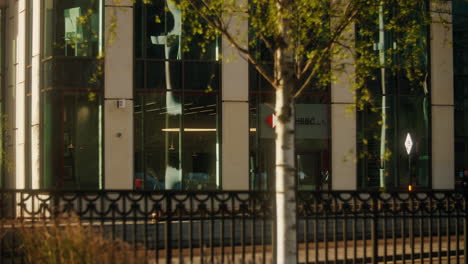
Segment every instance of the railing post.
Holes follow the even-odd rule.
[[[276,193],[273,192],[273,196],[271,200],[272,205],[272,209],[271,228],[272,228],[271,235],[272,255],[272,263],[277,263],[277,250],[276,252],[277,247],[276,242],[277,244],[276,237],[277,223],[276,218],[277,220],[276,205]]]
[[[378,237],[377,232],[378,232],[377,228],[378,216],[378,193],[372,193],[372,218],[371,229],[372,249],[372,262],[373,264],[377,264],[378,262]],[[365,258],[364,256],[364,260],[365,262]]]
[[[464,223],[464,255],[463,253],[464,259],[464,264],[468,264],[468,238],[468,214],[468,192],[466,191],[465,190],[464,197],[464,203],[465,207],[464,214],[465,212]]]
[[[166,209],[165,238],[166,259],[166,263],[168,264],[172,263],[172,245],[171,241],[172,235],[171,229],[172,213],[172,197],[173,193],[168,193],[166,197]]]

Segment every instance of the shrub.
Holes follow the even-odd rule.
[[[47,264],[60,264],[58,263],[78,264],[127,263],[131,264],[144,263],[146,262],[139,252],[143,251],[123,241],[108,239],[101,232],[91,226],[86,226],[81,223],[77,217],[67,217],[65,218],[59,218],[52,223],[46,222],[27,226],[23,224],[20,235],[22,238],[22,249],[28,263]]]

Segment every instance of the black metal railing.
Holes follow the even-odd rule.
[[[69,226],[67,219],[78,218],[80,226],[87,228],[109,241],[122,241],[128,246],[124,248],[146,263],[272,263],[274,254],[274,194],[266,192],[230,191],[199,192],[165,191],[158,192],[142,191],[88,191],[0,190],[0,251],[2,263],[22,263],[27,253],[23,235],[34,230],[59,230]],[[375,263],[379,262],[400,263],[467,263],[465,256],[467,228],[467,192],[444,192],[385,193],[371,192],[298,192],[297,230],[298,238],[298,258],[300,263]]]
[[[299,253],[299,261],[308,263],[312,262],[355,263],[359,262],[374,263],[382,262],[398,263],[404,262],[416,263],[467,263],[464,255],[467,244],[466,236],[467,228],[467,193],[449,192],[373,193],[355,192],[332,192],[328,193],[304,192],[298,194],[298,204],[299,226]]]

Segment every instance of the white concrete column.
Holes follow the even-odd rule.
[[[41,50],[40,52],[41,40],[40,34],[41,30],[41,17],[40,19],[41,11],[41,5],[40,1],[32,1],[33,5],[32,30],[32,54],[31,92],[31,165],[32,189],[36,189],[40,188],[40,71],[41,64],[40,62]]]
[[[15,126],[15,145],[16,149],[15,154],[16,158],[15,159],[16,183],[15,185],[16,189],[21,189],[25,188],[25,63],[26,55],[25,57],[26,23],[26,0],[19,0],[17,3],[16,27],[17,25],[16,38],[16,86],[15,92],[16,96]]]
[[[448,12],[439,12],[433,15],[433,23],[430,25],[431,79],[432,145],[432,189],[454,189],[455,185],[454,150],[454,86],[452,34],[451,15],[451,2],[431,1],[431,10],[445,10]]]
[[[334,102],[331,106],[331,135],[332,157],[332,171],[331,175],[332,185],[332,190],[356,190],[357,186],[356,140],[356,115],[355,111],[349,111],[349,108],[352,107],[352,103],[342,103]]]
[[[349,54],[344,49],[336,56],[337,60],[332,59],[332,69],[337,68],[342,68],[339,66],[344,65],[343,70],[336,70],[334,74],[337,80],[332,82],[331,87],[331,151],[332,155],[331,164],[331,172],[332,190],[356,190],[357,186],[356,139],[356,121],[355,102],[352,90],[354,74],[354,62]],[[347,32],[343,37],[343,41],[350,43],[351,47],[354,40],[354,27],[350,27]]]
[[[133,33],[133,3],[129,0],[122,1],[111,0],[107,0],[105,8],[105,34],[106,38],[105,53],[105,81],[104,104],[104,174],[104,189],[133,189],[133,158],[134,154],[133,147],[133,45],[134,38]],[[125,99],[125,108],[117,108],[117,100]],[[113,37],[113,42],[108,41]]]
[[[432,108],[432,189],[454,189],[455,185],[454,154],[454,110],[453,106],[449,106],[433,105]]]
[[[248,62],[242,58],[235,48],[231,46],[227,40],[223,40],[222,83],[222,187],[223,190],[249,190],[249,140],[248,81]],[[233,27],[231,32],[239,41],[243,45],[247,46],[248,30],[248,23],[235,15],[231,14],[230,20]]]

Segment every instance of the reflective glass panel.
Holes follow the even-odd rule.
[[[103,77],[102,73],[103,61],[92,58],[60,57],[43,62],[43,85],[42,89],[101,89],[103,86]]]
[[[403,96],[399,98],[398,121],[398,140],[397,153],[399,161],[399,186],[405,186],[409,185],[427,187],[429,186],[430,165],[430,139],[429,135],[430,127],[430,111],[429,98],[425,97],[409,97]]]
[[[216,61],[219,59],[220,45],[220,40],[218,37],[208,40],[202,36],[190,33],[185,34],[185,30],[192,32],[189,27],[183,24],[183,13],[177,6],[176,2],[172,0],[166,1],[152,1],[147,4],[136,2],[135,7],[137,16],[135,17],[136,35],[136,54],[137,58],[165,59],[172,60],[179,60],[183,59],[192,60],[207,60]]]
[[[274,93],[268,92],[255,92],[251,91],[249,98],[250,118],[250,130],[249,134],[250,148],[249,167],[250,165],[250,188],[256,190],[266,190],[271,189],[274,185],[275,165],[275,150],[274,131],[267,121],[268,120],[273,120],[269,117],[274,113]]]
[[[43,107],[42,117],[44,121],[42,138],[43,146],[43,187],[48,188],[81,189],[96,189],[100,187],[100,180],[102,176],[102,140],[98,135],[102,135],[102,108],[98,99],[94,100],[90,100],[87,93],[66,93],[58,90],[42,93]]]
[[[298,190],[318,190],[329,189],[331,182],[329,137],[330,133],[330,115],[328,93],[317,88],[314,93],[309,90],[296,99],[295,109],[296,119],[295,125],[296,155],[296,162],[298,185]]]
[[[215,189],[220,185],[219,166],[219,155],[217,103],[218,97],[214,95],[174,92],[155,92],[146,94],[137,95],[134,112],[135,122],[135,188],[141,188],[154,190],[159,189]],[[180,103],[184,97],[184,104]]]
[[[182,90],[182,63],[178,61],[166,61],[162,62],[146,61],[147,73],[146,77],[147,83],[147,89],[168,90]]]
[[[104,64],[102,60],[97,58],[103,52],[103,10],[104,0],[71,0],[67,1],[49,0],[43,0],[42,54],[43,58],[42,65],[41,105],[42,125],[42,187],[48,187],[72,189],[97,189],[102,187],[102,96]]]
[[[134,187],[152,190],[173,189],[181,189],[182,181],[181,147],[182,135],[181,130],[182,114],[181,94],[172,92],[169,93],[162,92],[158,93],[136,95],[134,108],[135,162],[135,178]]]
[[[220,63],[200,62],[184,62],[184,90],[199,90],[207,92],[211,92],[219,89],[220,85]]]
[[[398,180],[398,171],[395,166],[396,164],[396,157],[393,151],[395,143],[395,136],[397,132],[397,128],[395,125],[396,115],[395,111],[396,103],[395,96],[375,96],[371,104],[367,105],[364,110],[357,112],[358,128],[357,141],[359,152],[358,174],[366,177],[360,177],[359,184],[362,187],[374,187],[395,186]]]
[[[184,106],[183,125],[184,129],[183,138],[183,156],[184,180],[183,189],[208,189],[215,190],[220,184],[220,147],[218,139],[217,104],[217,97],[215,94],[193,93],[184,93]]]
[[[453,47],[454,69],[454,86],[455,114],[455,156],[456,188],[468,188],[468,40],[468,29],[466,25],[468,25],[468,2],[461,0],[454,0],[453,2]]]
[[[51,0],[45,0],[43,5],[44,11],[44,36],[43,41],[44,57],[57,56],[75,56],[96,57],[101,53],[103,46],[103,28],[102,12],[103,0],[69,0],[65,1]]]
[[[145,4],[138,1],[135,5],[136,14],[142,15],[135,18],[136,47],[135,72],[135,94],[136,102],[134,111],[135,121],[135,177],[134,187],[138,189],[217,189],[220,185],[219,143],[218,112],[220,81],[220,62],[218,62],[219,44],[217,39],[201,44],[202,39],[195,37],[188,43],[184,44],[183,15],[173,0],[163,0]]]
[[[412,6],[411,12],[399,13],[404,2],[383,6],[374,18],[364,18],[358,29],[357,40],[363,40],[374,44],[366,48],[374,52],[377,65],[372,69],[373,75],[367,79],[366,87],[370,94],[370,100],[357,114],[358,179],[358,186],[363,188],[396,189],[407,189],[409,185],[424,188],[430,187],[430,99],[428,66],[427,57],[427,27],[423,20],[426,9],[425,4]],[[389,21],[396,23],[414,23],[414,30],[420,31],[421,37],[415,45],[405,43],[406,32],[394,31]],[[411,149],[408,155],[407,145],[411,145]]]

